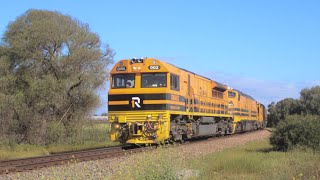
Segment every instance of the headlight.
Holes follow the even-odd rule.
[[[115,129],[119,129],[120,127],[120,125],[119,124],[115,124],[114,127]]]

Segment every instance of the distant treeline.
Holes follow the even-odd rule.
[[[268,107],[268,123],[269,127],[273,127],[277,125],[289,115],[320,115],[320,86],[315,86],[317,87],[313,87],[310,89],[303,89],[300,93],[300,99],[287,98],[280,101],[276,103],[272,102]]]

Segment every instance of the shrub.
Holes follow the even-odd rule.
[[[320,149],[320,116],[315,116],[309,115],[305,116],[299,115],[293,115],[291,116],[287,116],[286,119],[277,126],[276,131],[272,135],[270,139],[271,143],[275,149],[281,151],[285,151],[296,148],[304,148],[311,149],[319,151]]]

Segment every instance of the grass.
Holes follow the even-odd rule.
[[[264,141],[253,142],[241,147],[229,149],[224,151],[208,155],[198,159],[193,160],[190,164],[192,168],[200,171],[200,176],[196,178],[205,179],[320,179],[320,158],[319,153],[317,153],[310,151],[295,150],[287,152],[280,152],[272,151],[272,147],[269,142],[269,140],[262,140]]]
[[[37,156],[46,155],[62,152],[88,149],[99,148],[111,146],[118,145],[117,143],[111,142],[108,135],[109,129],[109,124],[104,123],[94,124],[91,123],[83,129],[83,133],[77,137],[72,140],[73,142],[66,143],[52,144],[47,146],[43,146],[26,144],[21,144],[9,143],[5,145],[0,145],[0,160],[4,160],[22,158]]]
[[[118,164],[119,168],[113,177],[105,177],[111,179],[151,179],[149,180],[158,179],[177,179],[177,172],[181,171],[184,166],[184,161],[182,152],[177,152],[175,148],[171,148],[170,145],[166,146],[159,147],[155,150],[147,151],[133,155],[125,161]]]
[[[127,161],[122,167],[120,164],[120,169],[118,174],[115,178],[125,177],[125,179],[206,179],[210,180],[215,179],[232,179],[236,180],[241,179],[312,179],[320,179],[320,154],[313,151],[294,150],[287,152],[281,152],[273,151],[268,139],[260,141],[252,142],[236,148],[227,149],[223,151],[210,154],[194,159],[185,159],[181,152],[177,152],[175,148],[161,148],[153,152],[146,152],[143,154],[137,154],[136,157],[131,159],[130,166]]]
[[[211,179],[256,179],[260,180],[267,179],[320,179],[320,154],[312,151],[293,150],[288,152],[277,152],[272,150],[269,140],[263,140],[249,143],[240,147],[227,149],[219,152],[209,154],[196,158],[189,158],[184,156],[183,152],[177,151],[177,148],[169,146],[161,147],[155,150],[134,154],[125,158],[120,158],[119,161],[115,161],[111,167],[103,161],[96,161],[93,163],[87,163],[83,164],[71,163],[64,167],[51,167],[50,170],[40,174],[42,179],[86,179],[90,178],[101,179]],[[31,179],[39,177],[39,174],[22,174],[21,177],[17,174],[17,179]]]

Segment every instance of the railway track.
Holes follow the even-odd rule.
[[[0,174],[7,174],[15,172],[20,172],[48,167],[53,166],[63,165],[69,162],[75,162],[88,161],[116,157],[123,156],[129,153],[137,153],[146,150],[146,148],[136,146],[128,145],[122,145],[124,146],[119,146],[103,148],[97,149],[72,152],[62,153],[45,156],[34,157],[30,158],[18,159],[14,160],[0,161]],[[257,131],[253,131],[240,134],[234,134],[226,136],[218,137],[210,137],[204,138],[190,139],[179,145],[194,145],[200,142],[207,141],[213,141],[219,139],[229,138],[233,136],[241,137],[245,134],[249,134]],[[266,130],[270,131],[269,129]]]
[[[144,150],[144,148],[140,148],[135,146],[124,145],[126,146],[120,146],[110,147],[98,149],[81,151],[62,153],[45,156],[41,156],[29,158],[18,159],[14,160],[0,161],[0,174],[6,174],[15,172],[19,172],[37,169],[52,166],[56,166],[65,164],[69,162],[77,162],[95,160],[106,158],[109,158],[122,156],[128,153],[133,153],[140,152]]]

